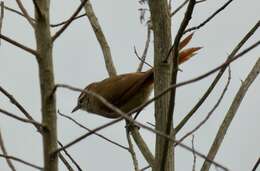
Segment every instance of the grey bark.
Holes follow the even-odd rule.
[[[150,0],[149,3],[149,9],[150,7],[152,25],[154,36],[154,61],[155,83],[155,96],[159,94],[163,90],[169,87],[170,83],[171,75],[171,64],[162,62],[167,55],[169,50],[171,46],[171,23],[169,10],[167,0]],[[167,117],[169,105],[170,93],[168,93],[157,100],[156,99],[155,106],[155,111],[156,129],[159,131],[165,132],[166,130]],[[153,171],[159,171],[162,163],[164,146],[166,138],[156,135],[155,163]],[[171,141],[168,148],[168,152],[166,160],[166,164],[165,171],[173,171],[174,169],[173,150],[173,146]]]
[[[42,133],[43,137],[43,142],[44,164],[44,171],[58,171],[58,159],[56,154],[52,156],[52,152],[57,149],[57,137],[56,108],[56,104],[55,95],[51,95],[55,85],[54,80],[53,66],[52,55],[52,42],[49,23],[49,10],[50,0],[42,0],[37,3],[39,8],[42,13],[39,15],[35,9],[35,20],[36,18],[35,27],[35,32],[37,48],[37,54],[38,52],[37,60],[39,68],[39,76],[41,95],[42,124],[46,127],[45,128]]]

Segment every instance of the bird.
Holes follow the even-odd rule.
[[[93,92],[101,96],[107,100],[107,101],[123,111],[123,112],[128,113],[148,100],[154,86],[154,72],[153,68],[152,68],[144,72],[136,72],[128,73],[110,77],[100,81],[92,83],[86,86],[84,90]],[[76,107],[72,111],[72,113],[80,109],[85,111],[91,113],[108,118],[113,119],[121,117],[121,115],[115,112],[102,103],[102,102],[92,95],[83,91],[79,96]],[[189,48],[182,50],[190,41],[192,39],[193,33],[192,33],[181,41],[179,45],[179,65],[185,62],[193,56],[197,54],[195,53],[202,47],[195,47]]]

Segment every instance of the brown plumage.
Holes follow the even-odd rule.
[[[105,98],[109,102],[117,107],[126,113],[139,106],[148,100],[150,93],[152,92],[154,80],[153,69],[151,69],[145,72],[141,72],[129,73],[111,77],[105,79],[101,81],[92,83],[87,86],[85,90],[94,92]],[[94,97],[86,93],[82,92],[78,99],[78,103],[76,107],[71,111],[73,112],[79,109],[102,116],[109,118],[115,118],[120,117],[120,115],[112,111],[104,105],[104,104]],[[179,53],[179,64],[183,63],[196,54],[194,52],[198,51],[201,47],[195,47],[189,48],[184,50]],[[192,33],[184,39],[180,44],[179,51],[188,44],[192,37]]]

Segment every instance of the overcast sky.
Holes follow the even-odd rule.
[[[236,0],[212,21],[195,33],[191,45],[205,47],[193,59],[181,66],[182,71],[178,76],[179,81],[190,79],[211,69],[222,63],[234,47],[259,19],[260,1],[256,0],[247,1],[243,0]],[[83,18],[74,22],[55,42],[53,52],[54,67],[56,83],[64,83],[83,88],[90,83],[107,77],[102,53],[87,18]],[[109,43],[116,68],[119,73],[134,72],[139,62],[134,53],[134,45],[141,54],[146,38],[146,25],[139,22],[139,8],[147,8],[146,4],[141,6],[137,1],[128,1],[116,0],[112,1],[92,0],[93,7],[97,15]],[[260,154],[260,137],[259,130],[260,112],[259,108],[260,98],[260,81],[258,77],[250,88],[235,117],[215,160],[232,170],[237,171],[251,170]],[[35,58],[29,54],[1,40],[0,53],[0,85],[9,91],[32,115],[36,120],[41,121],[39,85],[37,64]],[[84,170],[92,171],[109,170],[128,171],[133,170],[132,161],[128,152],[95,136],[91,136],[68,149],[71,154]],[[195,133],[195,149],[203,153],[207,154],[215,135],[238,89],[255,62],[260,56],[260,48],[257,48],[231,65],[232,79],[227,92],[219,107],[205,125]],[[9,154],[33,163],[42,166],[42,142],[41,137],[34,127],[17,121],[1,114],[0,125],[1,131]],[[175,118],[176,125],[201,97],[213,79],[215,74],[201,81],[178,89],[177,94]],[[57,93],[57,108],[63,113],[73,117],[89,128],[95,128],[111,120],[80,111],[70,115],[71,110],[75,106],[79,93],[61,89]],[[2,33],[30,47],[35,48],[35,41],[33,31],[25,19],[13,13],[6,11],[3,26]],[[179,134],[176,138],[179,138],[198,124],[214,106],[225,84],[227,77],[227,72],[206,102]],[[56,23],[68,18],[76,9],[80,1],[65,1],[51,0],[51,23]],[[66,144],[86,132],[66,119],[58,116],[58,132],[59,140]],[[226,1],[222,0],[215,1],[208,0],[205,2],[197,5],[189,27],[199,24]],[[124,121],[99,132],[121,144],[127,146],[124,125]],[[186,171],[191,170],[193,157],[191,153],[177,146],[176,153],[176,171]],[[148,106],[137,120],[141,122],[154,122],[153,106]],[[0,94],[0,107],[18,115],[23,116],[4,96]],[[140,130],[151,150],[154,150],[154,135],[144,130]],[[182,18],[184,9],[172,19],[172,32],[174,36]],[[35,170],[14,161],[17,171],[28,171]],[[259,40],[260,34],[259,29],[254,36],[247,42],[244,48]],[[27,0],[23,2],[29,12],[33,16],[32,2]],[[136,148],[141,168],[148,165]],[[3,0],[7,6],[18,9],[14,0]],[[5,160],[0,159],[0,170],[9,170]],[[150,48],[147,61],[153,65],[153,49]],[[203,160],[197,157],[197,171],[201,167]],[[173,10],[182,0],[173,1]],[[190,145],[192,139],[188,137],[184,144]],[[60,161],[60,170],[65,170],[64,165]],[[213,166],[210,170],[216,170]],[[148,11],[145,16],[149,17]]]

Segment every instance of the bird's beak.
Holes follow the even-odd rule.
[[[72,113],[80,109],[80,106],[78,105],[72,110],[71,114]]]

